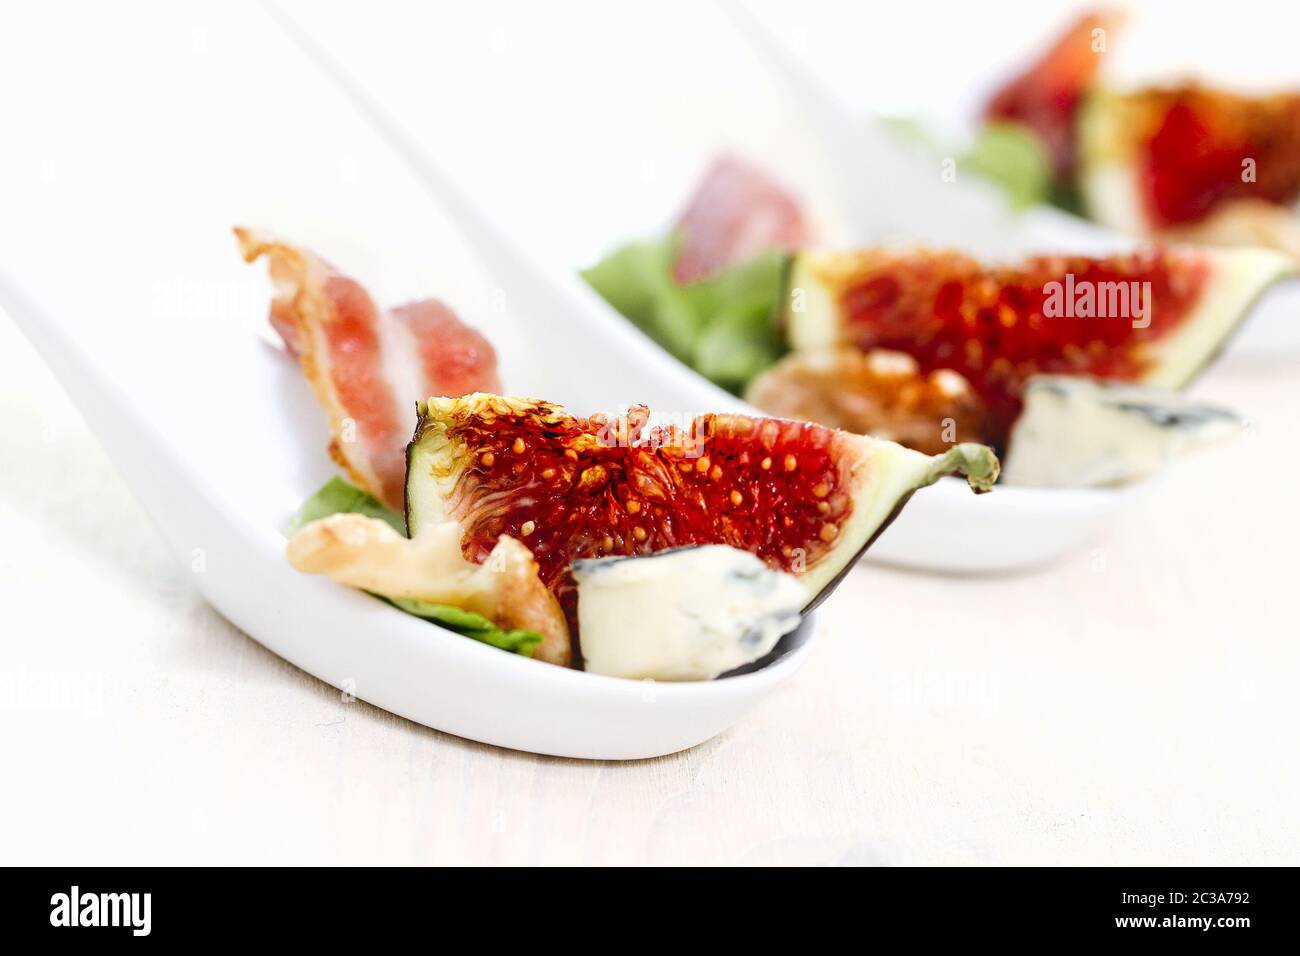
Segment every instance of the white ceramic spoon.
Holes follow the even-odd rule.
[[[274,652],[337,688],[418,723],[474,740],[545,754],[592,759],[634,759],[666,754],[695,745],[722,731],[799,668],[814,630],[812,617],[780,644],[764,667],[709,682],[670,684],[630,681],[569,670],[511,655],[404,614],[360,592],[294,571],[285,560],[283,528],[302,490],[330,473],[318,451],[322,437],[302,423],[321,419],[294,363],[237,323],[225,323],[184,357],[162,347],[95,348],[79,328],[48,312],[41,297],[0,268],[0,307],[12,317],[51,367],[175,553],[194,570],[196,587],[223,615]],[[111,324],[132,305],[107,301],[94,319]],[[183,364],[184,387],[176,389],[170,364]],[[218,245],[233,260],[229,242]]]
[[[829,160],[840,181],[835,185],[848,203],[862,243],[901,241],[954,246],[981,256],[1008,256],[1063,249],[1102,255],[1134,246],[1136,240],[1050,206],[1036,206],[1019,213],[1010,209],[996,187],[975,178],[959,176],[952,182],[941,181],[938,169],[909,155],[879,124],[851,109],[758,17],[736,0],[717,0],[742,35],[783,80],[786,89],[823,140]],[[1228,354],[1254,360],[1300,357],[1300,282],[1278,283],[1265,293],[1224,351]]]
[[[609,408],[612,401],[644,401],[655,410],[684,414],[727,409],[763,414],[686,367],[611,308],[577,276],[577,263],[570,269],[548,269],[517,245],[506,228],[491,218],[417,142],[404,127],[353,75],[288,17],[274,11],[286,31],[401,156],[457,222],[460,230],[515,301],[526,302],[539,358],[582,373],[567,377],[549,397],[580,408]],[[1032,567],[1076,549],[1146,486],[1117,490],[1040,490],[998,486],[991,495],[974,496],[963,481],[952,477],[916,494],[892,526],[874,543],[866,559],[925,570],[964,573],[997,572]],[[971,212],[955,217],[950,211],[941,218],[960,230],[983,215],[977,194]],[[914,168],[891,152],[880,155],[902,176],[915,177]]]

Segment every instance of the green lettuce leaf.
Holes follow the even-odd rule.
[[[874,121],[889,135],[902,144],[936,154],[942,153],[943,149],[925,122],[918,117],[902,116],[881,116]]]
[[[960,160],[960,166],[985,178],[1000,188],[1012,208],[1021,209],[1039,203],[1046,203],[1077,213],[1078,205],[1072,185],[1056,180],[1048,151],[1038,135],[1026,125],[1012,121],[998,120],[985,124]],[[906,117],[889,117],[878,121],[898,142],[936,157],[955,155],[952,145],[937,139],[922,120]]]
[[[1011,122],[991,122],[981,129],[972,147],[960,161],[963,167],[974,171],[1000,186],[1013,208],[1022,208],[1053,200],[1053,174],[1049,155],[1038,136],[1022,124]]]
[[[542,641],[542,635],[526,630],[506,630],[498,627],[485,617],[456,607],[431,603],[414,599],[388,598],[388,602],[408,613],[437,623],[460,634],[504,650],[531,657],[534,650]]]
[[[699,372],[721,386],[741,393],[752,379],[775,363],[784,351],[778,339],[773,315],[780,296],[787,257],[781,253],[769,252],[725,270],[714,277],[683,287],[682,292],[701,322],[702,330],[696,342],[692,365]]]
[[[404,517],[391,509],[369,494],[339,477],[334,477],[303,502],[294,518],[290,522],[287,533],[291,536],[307,523],[338,513],[356,513],[383,520],[405,537],[406,530]]]
[[[530,631],[502,629],[482,615],[456,607],[419,600],[373,595],[407,613],[436,623],[459,634],[507,651],[530,657],[542,640],[542,635]],[[310,522],[339,513],[356,513],[383,520],[400,533],[406,535],[404,518],[369,494],[339,477],[333,477],[304,502],[287,528],[290,536]]]
[[[680,244],[676,234],[663,242],[638,242],[621,247],[582,273],[585,280],[611,305],[679,359],[724,388],[740,394],[751,379],[774,363],[782,353],[771,318],[780,295],[785,256],[771,252],[727,269],[711,278],[681,286],[671,274]]]

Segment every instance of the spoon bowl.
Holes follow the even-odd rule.
[[[0,307],[12,317],[54,371],[178,558],[192,569],[196,587],[220,613],[271,650],[346,694],[430,727],[474,740],[537,753],[588,759],[642,759],[690,748],[724,730],[801,666],[815,632],[815,616],[809,616],[759,666],[714,681],[673,684],[634,681],[578,672],[511,655],[398,611],[361,592],[294,571],[284,558],[284,529],[297,504],[331,473],[322,418],[293,360],[226,315],[206,323],[192,315],[138,325],[147,286],[129,298],[130,279],[99,300],[94,323],[65,324],[45,302],[69,305],[76,292],[56,284],[58,269],[42,265],[38,252],[26,263],[37,280],[23,285],[0,269]],[[235,282],[261,286],[251,269],[228,276],[219,265],[200,275],[194,263],[236,261],[232,244],[222,235],[190,246],[177,238],[169,249],[195,301],[210,301]],[[168,337],[167,327],[184,326],[184,334]]]

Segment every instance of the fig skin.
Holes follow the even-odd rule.
[[[648,554],[675,547],[721,543],[754,553],[770,566],[793,573],[804,584],[813,607],[892,518],[910,493],[950,473],[964,473],[975,490],[986,491],[997,478],[998,461],[983,445],[959,445],[931,457],[890,442],[803,422],[736,415],[701,415],[681,427],[653,428],[646,408],[635,408],[625,416],[578,418],[547,402],[477,393],[461,399],[432,398],[420,405],[420,423],[408,451],[407,522],[413,536],[426,524],[456,519],[466,529],[462,545],[469,560],[483,561],[500,535],[515,537],[532,550],[544,582],[574,619],[570,563],[579,558]]]

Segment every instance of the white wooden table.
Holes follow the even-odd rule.
[[[861,566],[822,613],[823,634],[803,672],[732,731],[687,753],[633,764],[593,764],[500,751],[398,720],[297,671],[224,621],[195,595],[188,568],[169,554],[51,377],[6,318],[0,323],[0,610],[4,639],[0,667],[0,861],[18,863],[315,862],[558,863],[1300,863],[1300,590],[1296,583],[1299,368],[1226,364],[1202,381],[1197,393],[1239,408],[1255,422],[1248,439],[1175,470],[1130,518],[1072,559],[1028,575],[950,579]],[[88,228],[95,228],[94,188],[191,209],[204,228],[251,216],[290,234],[308,233],[367,269],[384,295],[423,290],[432,281],[423,261],[431,248],[468,284],[435,211],[385,152],[291,54],[260,11],[235,4],[194,27],[162,6],[144,14],[170,45],[114,26],[117,14],[77,9],[80,30],[58,31],[59,12],[26,12],[22,30],[0,30],[0,88],[45,92],[15,109],[0,156],[0,231],[70,212],[47,205],[52,197],[75,195]],[[82,78],[45,62],[37,43],[56,36]]]

